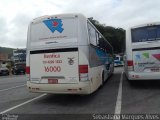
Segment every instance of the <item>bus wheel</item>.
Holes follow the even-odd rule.
[[[101,85],[99,86],[100,90],[103,86],[104,84],[104,70],[101,77]]]
[[[104,72],[103,70],[102,77],[102,87],[104,84]]]

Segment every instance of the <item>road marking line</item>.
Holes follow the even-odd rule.
[[[116,115],[117,113],[118,115],[121,114],[121,110],[122,100],[122,87],[123,77],[123,73],[122,71],[121,76],[119,86],[117,99],[116,103],[115,112],[114,114]]]
[[[13,89],[25,86],[27,85],[25,84],[22,85],[13,87],[5,89],[1,89],[0,92],[1,92]]]
[[[23,77],[27,75],[10,75],[8,76],[0,76],[1,79],[10,78]]]
[[[34,98],[22,103],[10,108],[5,110],[1,112],[0,113],[1,114],[3,114],[15,109],[29,103],[42,97],[48,94],[43,94],[39,96]]]

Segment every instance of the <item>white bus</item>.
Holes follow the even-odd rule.
[[[62,14],[60,15],[46,16],[35,19],[29,24],[27,45],[26,70],[28,80],[27,81],[27,86],[30,92],[39,92],[61,94],[89,94],[95,91],[99,86],[103,85],[104,81],[111,75],[114,69],[113,52],[112,47],[97,29],[93,25],[87,18],[80,14]]]
[[[133,27],[126,31],[126,55],[124,56],[125,62],[125,71],[126,75],[129,80],[160,80],[160,23],[156,22],[158,23],[155,23],[145,24]]]
[[[123,56],[116,54],[114,58],[114,64],[115,68],[117,66],[123,66],[124,65],[123,60]]]

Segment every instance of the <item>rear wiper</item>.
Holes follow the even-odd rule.
[[[147,39],[146,43],[147,42],[148,43],[159,42],[157,40],[159,39],[155,38],[153,39]]]
[[[59,43],[55,41],[53,42],[46,42],[46,44]]]
[[[147,41],[147,43],[153,43],[158,41]]]

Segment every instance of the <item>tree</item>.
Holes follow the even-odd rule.
[[[125,30],[122,28],[115,28],[111,26],[106,26],[105,24],[101,24],[96,20],[95,20],[91,17],[92,18],[88,18],[91,22],[91,23],[95,25],[96,27],[101,33],[109,42],[113,47],[114,51],[114,53],[123,53],[125,49]]]

